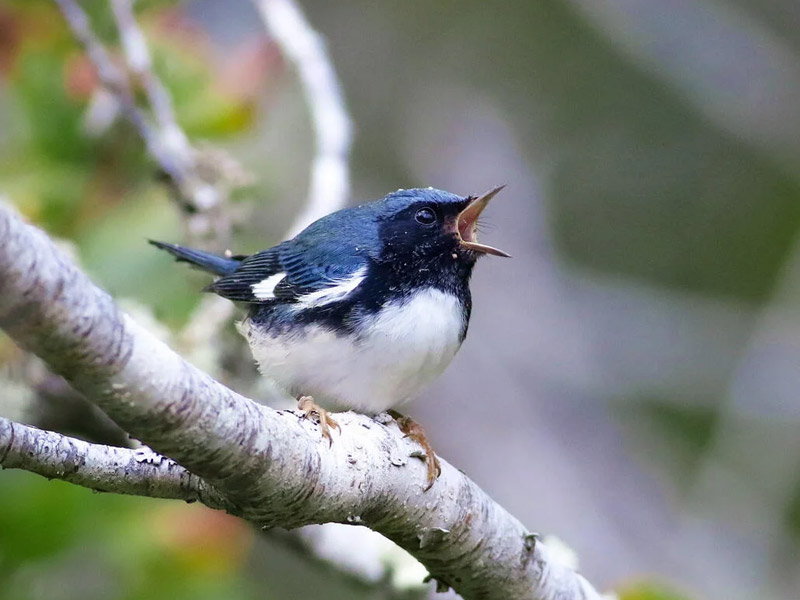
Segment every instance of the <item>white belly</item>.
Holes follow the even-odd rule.
[[[318,326],[310,326],[301,331],[270,337],[246,320],[242,324],[242,331],[246,336],[262,373],[273,379],[294,395],[304,394],[312,396],[321,404],[372,414],[377,414],[416,397],[422,388],[440,374],[452,360],[460,345],[465,316],[462,305],[455,296],[429,288],[400,303],[389,304],[361,328],[363,332],[359,339],[337,334]]]

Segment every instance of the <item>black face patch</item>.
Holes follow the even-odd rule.
[[[476,257],[474,253],[462,251],[456,231],[456,224],[459,213],[467,206],[467,199],[462,202],[437,203],[422,201],[414,203],[382,219],[379,228],[379,236],[382,246],[380,257],[380,262],[397,261],[410,266],[423,267],[433,261],[437,262],[445,256],[452,262],[454,253],[457,260],[474,264]]]

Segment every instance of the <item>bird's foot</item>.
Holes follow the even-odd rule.
[[[394,410],[389,410],[388,414],[394,418],[401,432],[407,437],[421,446],[425,454],[425,462],[427,470],[426,486],[424,487],[424,491],[429,490],[432,486],[437,478],[441,475],[441,468],[440,463],[431,445],[427,439],[424,429],[416,422],[409,417],[405,416]]]
[[[313,397],[309,396],[301,396],[297,398],[298,404],[298,408],[303,414],[302,418],[305,419],[315,415],[320,425],[322,437],[327,439],[330,447],[332,443],[331,429],[334,428],[341,431],[339,424],[331,417],[328,411],[318,406],[314,401]]]

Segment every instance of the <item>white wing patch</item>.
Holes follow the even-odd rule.
[[[286,273],[282,272],[270,276],[261,281],[251,285],[251,289],[254,296],[260,300],[275,299],[274,290],[276,286],[286,275]]]
[[[363,265],[349,277],[336,282],[336,285],[309,293],[297,298],[298,309],[314,308],[344,299],[349,294],[356,289],[365,278],[367,267]]]

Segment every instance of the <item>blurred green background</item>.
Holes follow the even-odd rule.
[[[796,2],[612,0],[329,2],[306,0],[301,6],[326,39],[355,123],[352,201],[376,198],[396,188],[431,185],[467,195],[508,183],[489,213],[483,238],[513,253],[513,261],[481,261],[473,285],[475,308],[469,337],[455,364],[409,411],[426,426],[435,447],[531,528],[558,536],[578,553],[582,571],[602,589],[616,589],[625,600],[683,598],[799,598],[800,590],[800,258],[800,8]],[[148,238],[188,241],[183,220],[134,129],[121,118],[103,127],[90,108],[97,89],[92,69],[51,2],[0,0],[0,192],[47,232],[64,240],[94,279],[172,341],[200,300],[204,277],[177,267],[143,243]],[[234,520],[197,507],[97,494],[23,473],[0,472],[0,599],[121,598],[390,598],[386,587],[369,588],[327,571]],[[231,200],[236,221],[231,250],[248,253],[278,242],[306,196],[313,139],[299,83],[270,40],[248,1],[138,2],[138,15],[181,122],[193,142],[211,144],[235,156],[253,177]],[[102,441],[125,440],[76,398],[23,384],[39,368],[4,338],[0,342],[0,415]],[[222,335],[226,355],[214,373],[241,391],[263,395],[242,344],[229,326]],[[115,30],[105,2],[86,2],[102,38],[115,47]],[[182,348],[193,361],[214,370],[196,348]],[[99,424],[95,431],[76,415],[90,414]]]

